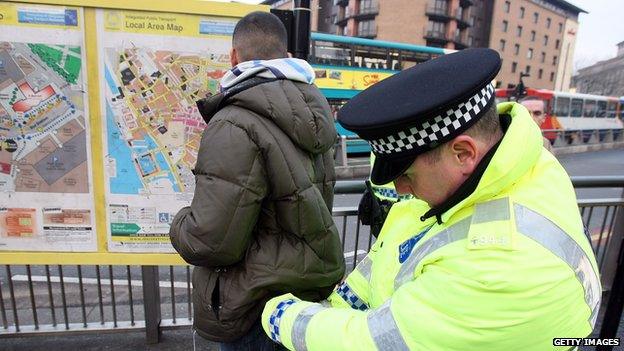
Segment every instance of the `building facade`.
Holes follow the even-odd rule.
[[[540,88],[567,91],[570,86],[579,13],[585,11],[563,0],[312,0],[312,29],[328,33],[446,48],[459,50],[470,47],[489,47],[498,51],[503,59],[501,70],[497,78],[497,85],[504,88],[515,86],[519,81],[520,73],[527,75],[523,80],[526,87]],[[268,0],[264,3],[286,9],[293,7],[293,0]]]
[[[530,75],[523,79],[525,86],[565,91],[569,89],[573,65],[573,58],[578,26],[578,14],[584,11],[564,1],[542,0],[495,0],[492,11],[489,40],[489,47],[498,50],[503,60],[502,67],[497,79],[501,87],[510,87],[518,83],[521,72]]]
[[[573,86],[577,92],[600,95],[617,96],[615,97],[624,96],[624,41],[617,44],[618,48],[617,57],[607,60],[601,61],[591,66],[579,70],[577,74],[573,78]]]

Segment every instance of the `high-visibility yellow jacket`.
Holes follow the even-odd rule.
[[[267,302],[263,316],[263,326],[270,336],[291,350],[554,350],[553,337],[585,337],[592,331],[600,304],[601,290],[596,261],[584,232],[572,185],[565,171],[552,154],[543,149],[540,132],[523,107],[514,103],[505,103],[498,106],[499,113],[511,114],[511,123],[474,192],[442,215],[440,225],[434,217],[421,222],[420,216],[429,209],[420,201],[401,201],[393,207],[378,239],[367,256],[329,298],[330,306],[301,301],[291,295],[284,295]]]

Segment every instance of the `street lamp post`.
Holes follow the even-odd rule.
[[[308,58],[310,42],[310,18],[311,14],[310,5],[310,0],[295,0],[293,9],[295,30],[294,31],[294,52],[292,53],[294,57],[306,60]]]

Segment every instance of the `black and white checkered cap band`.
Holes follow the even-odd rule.
[[[449,109],[444,113],[421,125],[412,127],[407,130],[379,139],[368,141],[376,154],[387,154],[398,153],[419,148],[437,141],[441,140],[473,119],[484,109],[494,96],[494,86],[490,83],[473,96],[453,109]]]

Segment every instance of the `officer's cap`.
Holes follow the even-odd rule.
[[[456,137],[472,126],[492,105],[495,99],[492,81],[500,69],[501,61],[499,54],[491,49],[478,48],[464,50],[430,60],[403,71],[372,86],[356,96],[338,112],[338,120],[345,128],[354,132],[369,142],[376,157],[370,179],[377,184],[385,184],[397,178],[410,167],[416,156],[432,149]]]

